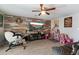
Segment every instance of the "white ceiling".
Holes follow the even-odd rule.
[[[45,6],[51,8],[52,7],[56,7],[56,10],[54,11],[49,11],[50,15],[44,15],[38,16],[39,12],[32,12],[33,9],[38,9],[39,11],[40,7],[39,4],[0,4],[0,10],[7,14],[12,15],[20,16],[29,17],[43,19],[48,19],[49,20],[55,17],[67,16],[68,15],[79,12],[79,4],[45,4]]]

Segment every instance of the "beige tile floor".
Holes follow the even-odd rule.
[[[55,42],[53,42],[49,40],[37,40],[35,41],[30,42],[32,43],[27,44],[27,46],[25,50],[24,50],[22,46],[18,46],[12,49],[7,52],[4,51],[9,47],[0,48],[0,55],[52,55],[52,51],[53,53],[52,48],[52,47],[57,46],[61,45],[60,44]]]

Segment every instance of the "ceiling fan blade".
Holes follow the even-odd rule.
[[[41,4],[40,3],[41,11],[43,11],[44,7],[44,6],[45,5]]]
[[[50,15],[50,13],[46,12],[47,15]]]
[[[44,11],[46,11],[55,10],[57,8],[49,8]]]
[[[42,13],[37,14],[40,16],[41,14]]]
[[[40,12],[40,10],[32,10],[32,12]]]

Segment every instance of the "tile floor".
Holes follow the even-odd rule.
[[[12,49],[7,52],[4,51],[9,47],[0,48],[0,55],[52,55],[53,51],[52,52],[52,47],[57,46],[61,45],[60,44],[56,42],[53,42],[49,40],[37,40],[35,41],[30,42],[32,43],[28,43],[26,49],[24,50],[22,46],[18,46]]]

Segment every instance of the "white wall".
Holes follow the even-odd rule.
[[[70,28],[64,28],[64,18],[67,17],[69,17],[67,16],[59,18],[59,27],[61,31],[62,32],[66,33],[72,38],[76,41],[78,41],[79,39],[79,29],[78,31],[79,25],[79,13],[71,15],[68,15],[71,16],[72,16],[72,27]]]

